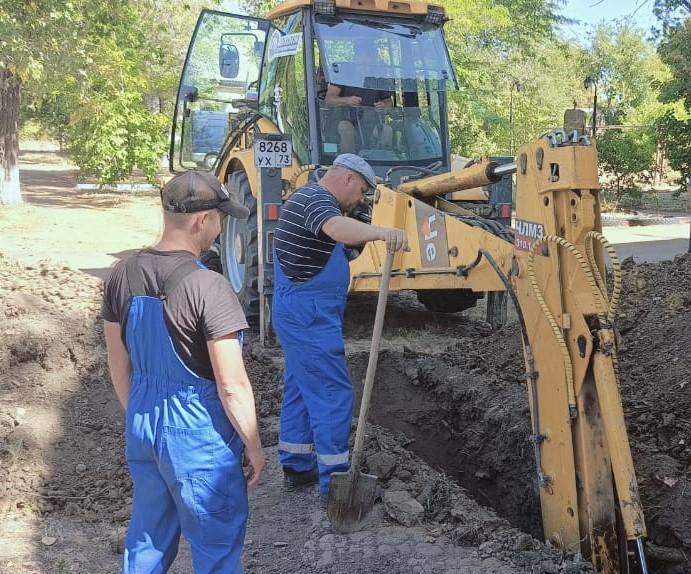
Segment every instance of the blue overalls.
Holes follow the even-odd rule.
[[[353,407],[353,389],[346,366],[343,336],[343,318],[349,282],[349,267],[343,245],[336,244],[326,266],[315,276],[304,283],[293,283],[282,271],[278,258],[274,256],[275,284],[273,299],[273,324],[285,355],[284,392],[280,423],[279,458],[283,466],[299,472],[312,471],[318,464],[320,479],[320,490],[323,495],[328,493],[330,474],[337,471],[347,471],[349,467],[348,439],[350,431]]]
[[[177,555],[180,531],[190,543],[195,574],[243,572],[241,559],[248,511],[246,484],[242,468],[242,442],[229,421],[218,396],[215,382],[198,376],[185,365],[176,352],[164,319],[163,296],[147,296],[138,264],[128,262],[127,275],[132,294],[125,333],[125,339],[132,366],[131,384],[126,415],[126,456],[134,486],[132,516],[126,539],[123,563],[123,574],[165,573]],[[169,293],[176,287],[166,288],[167,281],[161,293]],[[186,273],[178,274],[178,282]],[[191,262],[193,271],[199,267]]]

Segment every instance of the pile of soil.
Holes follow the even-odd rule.
[[[100,309],[100,281],[70,268],[45,264],[23,267],[11,259],[0,256],[0,321],[2,325],[0,345],[0,391],[3,397],[0,409],[0,508],[45,514],[58,511],[83,518],[86,522],[98,522],[106,514],[117,521],[127,520],[131,489],[122,449],[122,414],[108,379],[105,348],[98,314]]]

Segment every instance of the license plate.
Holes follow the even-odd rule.
[[[292,142],[288,140],[279,140],[275,141],[267,140],[255,140],[254,147],[255,163],[258,168],[276,168],[289,167],[292,163]]]

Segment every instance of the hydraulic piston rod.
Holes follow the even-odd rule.
[[[517,168],[515,163],[500,165],[489,160],[485,159],[470,167],[417,180],[404,183],[398,187],[398,191],[417,197],[431,197],[457,191],[481,187],[499,181],[502,177],[515,173]]]

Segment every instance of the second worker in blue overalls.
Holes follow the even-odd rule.
[[[327,497],[331,473],[349,470],[348,440],[353,412],[353,388],[346,368],[343,335],[343,319],[350,278],[348,259],[345,246],[360,246],[369,241],[383,240],[389,252],[408,250],[408,242],[404,230],[373,226],[346,216],[377,186],[374,171],[366,161],[354,154],[339,155],[322,178],[295,191],[283,205],[275,236],[275,286],[273,300],[273,325],[285,355],[284,395],[281,412],[279,454],[287,487],[319,482],[322,501]]]

